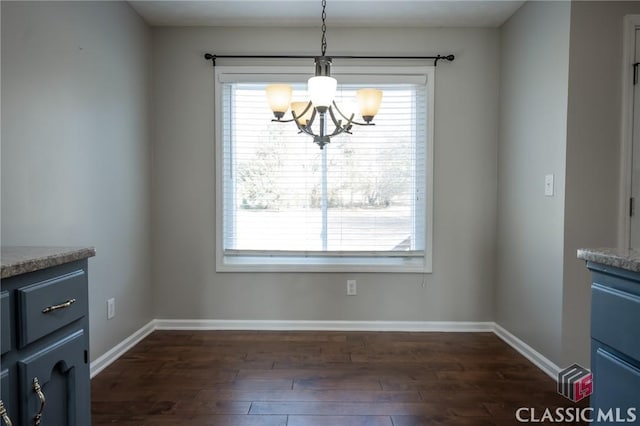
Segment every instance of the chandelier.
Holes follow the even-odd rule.
[[[352,125],[364,126],[373,125],[372,120],[377,113],[382,99],[382,90],[367,88],[357,90],[356,95],[360,114],[364,122],[354,121],[355,113],[351,112],[345,113],[339,109],[335,101],[335,97],[337,89],[337,80],[331,76],[330,70],[333,58],[326,56],[326,0],[322,0],[322,24],[321,55],[315,58],[315,75],[308,80],[307,89],[309,101],[291,102],[293,90],[291,86],[286,84],[273,84],[266,87],[266,94],[269,105],[275,117],[272,121],[282,123],[294,122],[301,133],[312,136],[315,143],[322,149],[329,143],[332,137],[344,133],[351,134]],[[317,118],[319,123],[315,134],[312,126]],[[287,110],[291,111],[292,119],[284,119]],[[329,123],[333,126],[333,130],[329,132],[328,127]]]

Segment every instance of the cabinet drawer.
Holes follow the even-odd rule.
[[[0,328],[0,350],[1,354],[8,352],[12,349],[12,343],[13,339],[12,336],[14,327],[13,318],[13,312],[10,293],[6,291],[2,291],[0,294],[0,313],[1,317]]]
[[[640,359],[640,329],[638,325],[640,321],[640,296],[607,287],[594,283],[592,287],[592,316],[591,333],[593,338],[634,359]]]
[[[19,288],[17,292],[18,306],[19,335],[18,340],[21,348],[36,340],[86,315],[87,309],[87,278],[84,270],[78,270],[71,273]]]
[[[640,369],[622,360],[604,348],[600,347],[595,342],[592,364],[594,374],[595,372],[593,386],[594,392],[591,396],[591,404],[594,409],[601,409],[606,412],[612,408],[619,409],[623,417],[626,417],[629,409],[636,409],[640,404],[640,394],[637,389],[640,389]],[[596,424],[602,424],[597,421]]]

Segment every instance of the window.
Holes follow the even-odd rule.
[[[374,76],[361,69],[334,67],[333,73],[339,84],[336,102],[344,109],[351,109],[350,101],[358,88],[375,86],[384,90],[382,105],[373,126],[354,126],[352,133],[335,136],[323,150],[313,143],[311,136],[299,133],[294,123],[274,123],[264,92],[266,85],[275,82],[287,82],[294,87],[293,100],[305,100],[309,67],[290,68],[216,67],[217,271],[431,272],[433,92],[433,67],[376,67]]]

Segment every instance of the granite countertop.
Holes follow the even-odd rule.
[[[593,249],[579,249],[577,253],[578,258],[595,263],[618,268],[634,272],[640,272],[640,249],[627,249],[605,248],[595,248]]]
[[[5,247],[1,247],[1,277],[2,279],[62,264],[95,256],[96,252],[94,247],[50,247],[28,246],[9,246]]]

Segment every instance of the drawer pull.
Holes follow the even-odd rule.
[[[39,426],[41,423],[42,414],[45,407],[46,401],[45,397],[38,380],[36,376],[33,380],[33,388],[37,395],[40,400],[40,408],[38,413],[33,418],[35,426]]]
[[[12,423],[10,419],[2,401],[1,399],[0,402],[0,417],[4,422],[6,426],[12,426]]]
[[[69,307],[76,302],[76,298],[68,300],[65,302],[57,305],[53,305],[46,308],[42,310],[42,313],[46,314],[47,313],[53,312],[60,309],[64,309]]]

